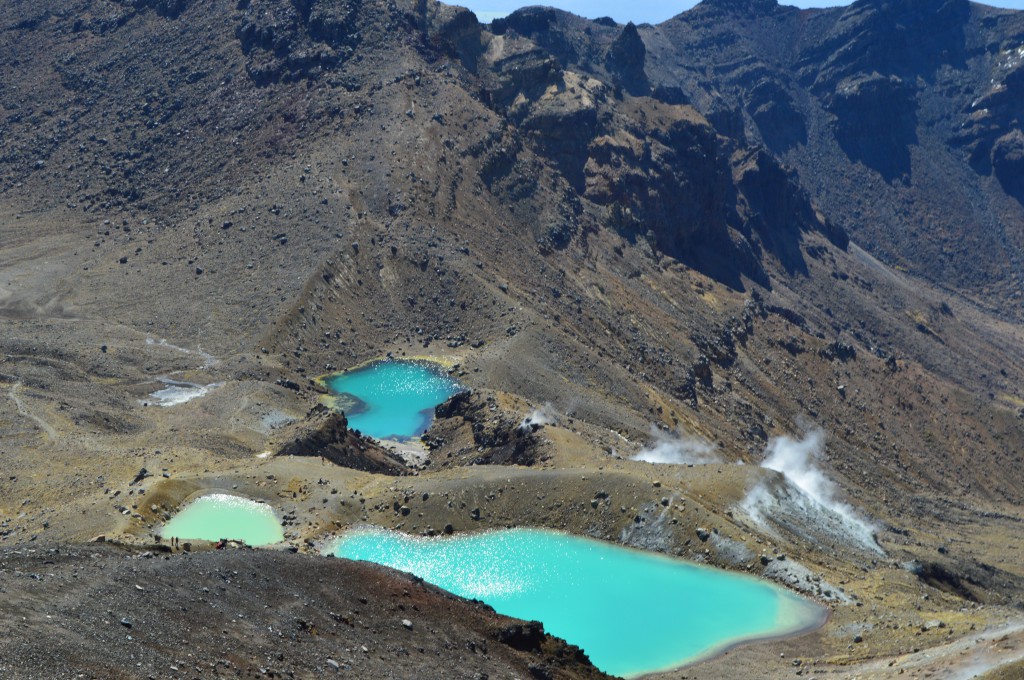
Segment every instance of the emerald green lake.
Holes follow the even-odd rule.
[[[460,596],[482,600],[500,613],[521,619],[541,621],[549,632],[581,647],[599,669],[614,675],[629,677],[675,668],[743,641],[794,634],[819,626],[826,618],[825,609],[784,589],[756,579],[663,556],[547,530],[516,529],[445,538],[421,538],[376,528],[356,530],[342,537],[330,550],[337,557],[380,563],[412,574]]]
[[[266,545],[282,541],[284,537],[280,523],[273,510],[269,505],[238,496],[217,493],[203,496],[191,502],[164,525],[162,535],[165,540],[174,537],[184,540],[201,540],[216,541],[221,539],[240,540],[251,546]]]
[[[388,360],[374,362],[364,367],[331,376],[325,380],[329,389],[340,396],[351,398],[353,405],[345,410],[350,428],[375,438],[403,440],[421,435],[429,426],[433,418],[434,408],[465,388],[448,376],[437,366],[428,362]]]

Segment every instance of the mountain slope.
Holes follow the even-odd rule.
[[[1021,94],[1016,90],[1024,32],[1021,13],[959,1],[857,2],[845,8],[802,10],[768,1],[709,0],[661,25],[641,27],[644,72],[653,96],[672,102],[689,102],[727,134],[763,144],[796,172],[823,214],[883,261],[1018,316],[1024,196],[1017,185]],[[495,24],[536,38],[564,62],[601,70],[600,58],[622,29],[610,26],[587,27],[577,19],[553,11],[540,23],[544,10],[527,9]]]

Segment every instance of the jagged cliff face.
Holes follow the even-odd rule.
[[[689,102],[723,134],[766,147],[776,159],[793,168],[823,214],[884,260],[941,284],[956,287],[1018,316],[1024,213],[1015,170],[1021,96],[1017,93],[1024,25],[1019,12],[998,10],[962,1],[857,2],[845,8],[803,11],[770,2],[709,0],[661,25],[640,27],[644,50],[633,48],[634,60],[642,59],[649,94],[665,102]],[[627,31],[604,26],[581,27],[575,19],[556,15],[538,23],[539,10],[523,10],[502,23],[534,38],[564,62],[591,71],[609,68],[595,56],[622,42]]]
[[[485,82],[486,99],[496,110],[510,117],[530,139],[534,150],[555,164],[578,195],[607,211],[607,225],[632,238],[645,237],[655,248],[741,290],[743,276],[770,287],[761,257],[776,257],[789,271],[801,268],[796,250],[800,231],[819,231],[844,247],[846,235],[814,208],[808,195],[773,156],[758,151],[741,138],[729,137],[679,97],[650,98],[651,86],[645,73],[646,49],[634,24],[620,28],[596,23],[581,27],[580,21],[552,10],[533,9],[517,12],[492,26],[496,34],[482,33],[487,50],[473,64]],[[588,40],[597,33],[607,41]]]
[[[992,9],[962,1],[863,2],[842,9],[798,11],[762,3],[734,22],[740,11],[728,3],[708,2],[646,33],[658,58],[648,61],[654,83],[689,83],[688,92],[724,81],[723,102],[744,120],[745,131],[797,170],[822,211],[880,257],[941,284],[954,286],[1019,315],[1023,211],[1020,194],[1007,181],[1008,167],[992,163],[1008,143],[998,141],[1020,128],[1019,111],[1011,114],[998,98],[1012,95],[1014,74],[1013,55],[1024,41],[1021,13]],[[706,98],[691,94],[699,109],[708,106]],[[673,58],[689,65],[685,73],[673,65]]]

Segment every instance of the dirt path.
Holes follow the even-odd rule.
[[[35,422],[44,432],[51,441],[57,441],[59,436],[55,428],[42,418],[30,412],[23,401],[19,398],[18,393],[23,383],[19,381],[13,385],[8,391],[8,397],[13,401],[17,408],[20,415],[29,418]]]
[[[947,680],[999,680],[1024,677],[1019,674],[1024,657],[1024,619],[1012,618],[989,628],[973,632],[951,641],[913,653],[893,656],[881,655],[870,660],[846,664],[825,661],[814,635],[739,647],[712,659],[681,669],[683,676],[706,679],[733,678],[777,678],[801,676],[839,680],[903,680],[912,679]],[[651,677],[679,679],[679,671]]]
[[[200,348],[195,350],[190,349],[173,344],[162,338],[158,340],[147,336],[146,344],[167,348],[188,355],[201,357],[203,361],[200,367],[202,370],[206,370],[218,364],[218,359],[214,356],[204,351]]]
[[[1024,660],[1024,621],[1018,621],[975,635],[969,635],[944,645],[892,659],[882,659],[862,665],[840,677],[874,679],[904,677],[926,677],[936,680],[966,680],[984,677],[987,673]]]

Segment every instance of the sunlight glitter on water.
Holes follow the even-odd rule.
[[[414,537],[378,528],[356,530],[342,537],[327,551],[339,557],[371,561],[409,572],[461,596],[480,599],[505,615],[543,622],[547,631],[583,648],[596,666],[611,674],[629,677],[680,666],[744,641],[793,634],[821,625],[827,612],[821,607],[775,585],[750,577],[563,533],[536,529],[512,529],[447,538]]]
[[[458,382],[444,374],[438,366],[426,362],[389,360],[374,362],[361,368],[331,376],[326,380],[327,387],[334,393],[351,397],[355,405],[346,410],[350,428],[375,438],[403,440],[418,436],[426,431],[432,421],[435,407],[464,389]]]

